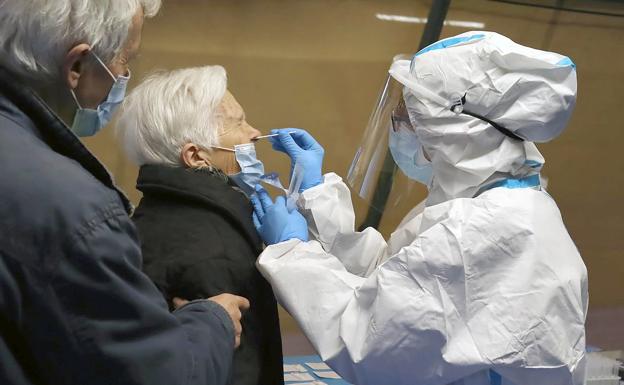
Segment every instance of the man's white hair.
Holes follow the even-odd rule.
[[[133,17],[142,9],[146,18],[157,14],[162,0],[0,0],[0,64],[17,75],[36,81],[53,81],[59,79],[64,57],[73,46],[82,43],[91,45],[95,53],[108,64],[122,48],[128,36]]]
[[[222,117],[219,107],[227,89],[227,77],[225,69],[220,66],[206,66],[195,68],[180,69],[169,72],[157,72],[147,77],[125,100],[120,112],[117,128],[118,137],[122,142],[129,158],[138,165],[151,164],[162,164],[178,166],[182,163],[181,150],[186,143],[194,143],[203,147],[210,151],[210,146],[219,145],[218,136],[222,128]]]

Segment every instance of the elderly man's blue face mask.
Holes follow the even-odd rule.
[[[93,51],[89,51],[106,71],[110,75],[114,82],[105,101],[99,105],[96,109],[82,108],[73,90],[70,90],[73,97],[78,107],[71,128],[74,133],[81,137],[93,136],[109,123],[115,110],[124,101],[128,81],[130,78],[130,73],[126,76],[122,76],[116,77]]]

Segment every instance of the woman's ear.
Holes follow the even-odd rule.
[[[64,59],[62,71],[63,71],[63,78],[67,86],[71,89],[76,89],[82,73],[83,67],[82,63],[85,57],[89,52],[91,48],[88,44],[83,43],[75,46],[69,50]]]
[[[181,159],[185,167],[194,169],[210,167],[212,164],[210,154],[205,150],[193,143],[188,143],[183,146],[181,153]]]

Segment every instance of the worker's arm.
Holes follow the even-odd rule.
[[[355,216],[351,199],[351,194],[348,188],[339,176],[334,173],[329,173],[324,176],[322,183],[303,192],[300,197],[298,203],[299,209],[306,219],[309,227],[309,231],[313,239],[318,241],[326,252],[336,256],[343,264],[347,271],[360,276],[368,276],[380,262],[385,259],[387,246],[386,242],[381,234],[373,228],[368,228],[361,232],[355,231]]]
[[[376,230],[369,228],[362,232],[356,232],[354,226],[355,217],[349,190],[340,177],[333,173],[322,175],[322,168],[324,149],[309,133],[304,130],[293,128],[271,130],[273,135],[270,139],[275,150],[286,153],[291,158],[291,175],[297,171],[301,172],[300,198],[298,204],[307,221],[312,238],[317,240],[327,252],[337,256],[349,272],[361,276],[367,276],[385,258],[387,245],[383,237]]]
[[[436,376],[459,378],[475,371],[474,367],[461,368],[448,362],[460,360],[476,367],[482,364],[469,332],[455,313],[453,303],[444,303],[432,276],[428,283],[414,278],[414,270],[425,269],[425,265],[410,259],[404,249],[365,278],[349,273],[338,258],[326,252],[317,241],[302,242],[298,240],[292,240],[267,247],[258,260],[259,269],[271,284],[281,305],[294,317],[324,361],[349,381],[361,385],[384,384],[432,384]]]

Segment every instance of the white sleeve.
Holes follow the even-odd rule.
[[[298,206],[308,222],[310,234],[317,240],[326,252],[336,256],[350,273],[364,277],[369,275],[381,261],[385,259],[387,246],[386,242],[381,234],[372,228],[368,228],[361,232],[355,232],[355,218],[350,191],[339,176],[333,173],[329,173],[324,176],[324,183],[304,191],[298,200]]]
[[[538,202],[531,191],[504,191],[489,193],[497,196],[475,200],[459,200],[429,208],[423,218],[414,217],[410,222],[422,230],[410,244],[400,249],[365,277],[350,273],[338,255],[331,254],[317,241],[304,242],[293,240],[267,247],[258,259],[258,269],[271,284],[279,301],[296,320],[323,359],[349,382],[365,385],[381,384],[414,385],[448,384],[490,368],[516,384],[550,385],[581,384],[585,342],[583,328],[587,295],[585,267],[562,223],[557,208],[551,203]],[[540,213],[534,221],[530,213]]]
[[[390,259],[366,278],[349,273],[338,258],[326,252],[317,241],[304,242],[293,240],[267,247],[258,260],[258,268],[271,284],[279,302],[296,320],[323,360],[350,382],[366,385],[391,383],[397,385],[432,384],[432,378],[442,375],[446,378],[461,378],[476,370],[480,358],[469,333],[451,302],[442,301],[434,280],[424,282],[414,278],[408,268],[408,255],[405,250]],[[410,268],[417,270],[424,269],[424,264]]]

